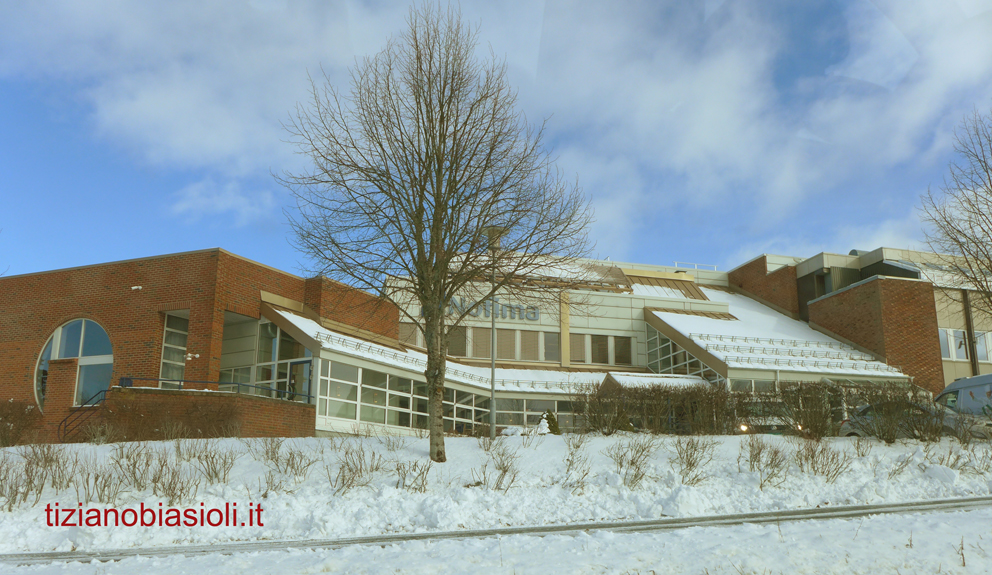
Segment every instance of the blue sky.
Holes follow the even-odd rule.
[[[953,130],[968,111],[992,109],[992,0],[702,0],[589,2],[491,0],[461,3],[464,16],[481,26],[480,39],[507,60],[521,109],[533,120],[549,117],[547,134],[564,172],[575,175],[596,209],[594,257],[669,265],[675,260],[714,264],[724,270],[762,253],[810,256],[820,251],[923,246],[917,206],[928,186],[938,186],[953,155]],[[403,28],[407,5],[401,2],[317,1],[183,2],[5,2],[0,7],[0,267],[9,275],[218,246],[293,273],[304,264],[290,243],[283,212],[290,198],[270,174],[303,167],[280,124],[306,95],[306,74],[322,68],[344,89],[355,58],[374,53]]]

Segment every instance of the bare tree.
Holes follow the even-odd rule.
[[[922,197],[923,220],[932,228],[926,232],[929,246],[935,252],[948,255],[944,267],[957,287],[975,291],[978,297],[976,301],[971,301],[972,307],[992,315],[992,112],[983,115],[977,109],[962,121],[955,133],[955,150],[960,158],[950,163],[948,175],[937,193],[932,190]]]
[[[410,11],[407,30],[374,56],[361,60],[351,72],[351,93],[339,92],[325,73],[322,83],[311,78],[310,101],[298,106],[287,127],[300,154],[307,156],[313,165],[306,172],[285,174],[281,180],[295,196],[298,210],[288,214],[298,247],[314,262],[314,271],[376,293],[397,304],[406,318],[420,326],[427,353],[431,459],[444,462],[442,403],[450,329],[491,303],[486,299],[511,289],[525,289],[530,296],[564,290],[585,279],[583,270],[574,260],[588,252],[587,226],[591,218],[590,207],[575,184],[565,181],[542,142],[544,124],[532,126],[516,108],[516,92],[508,85],[506,65],[490,53],[487,59],[477,58],[478,29],[465,23],[456,9],[443,10],[426,4]],[[456,294],[470,292],[479,299],[456,309],[449,305]]]

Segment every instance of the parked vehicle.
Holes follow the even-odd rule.
[[[992,374],[957,380],[946,387],[935,399],[936,403],[958,413],[985,417],[992,420]]]
[[[992,439],[992,421],[946,409],[941,405],[923,405],[906,401],[887,401],[858,408],[849,418],[843,421],[838,434],[842,436],[873,436],[889,441],[899,438],[912,438],[919,439],[927,436],[954,435],[960,432],[968,432],[975,438]]]

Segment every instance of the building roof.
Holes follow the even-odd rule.
[[[511,369],[496,368],[496,391],[527,392],[570,392],[575,386],[600,385],[608,375],[623,385],[692,385],[707,382],[703,378],[692,376],[672,376],[619,372],[577,372],[549,369]],[[278,315],[297,329],[310,336],[324,348],[345,355],[378,363],[383,363],[419,372],[425,371],[427,364],[426,354],[413,350],[402,351],[329,330],[310,319],[283,309],[274,309]],[[485,390],[491,389],[490,368],[461,364],[448,360],[445,379],[450,382],[457,383]]]
[[[808,324],[791,318],[740,294],[702,287],[709,300],[727,303],[730,312],[738,321],[675,313],[664,310],[652,309],[651,313],[732,368],[745,369],[777,369],[790,371],[901,378],[905,378],[901,371],[882,362],[875,360],[873,356],[812,329]]]

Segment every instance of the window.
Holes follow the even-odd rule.
[[[178,315],[167,314],[165,320],[165,327],[162,354],[162,361],[160,373],[160,379],[182,381],[185,375],[185,358],[187,351],[189,320]],[[160,382],[160,388],[178,388],[180,384],[169,382]]]
[[[560,333],[546,332],[544,334],[544,360],[546,361],[561,362],[560,347]]]
[[[591,362],[597,364],[609,364],[609,336],[601,335],[591,335]]]
[[[539,332],[520,330],[520,359],[526,361],[539,361]]]
[[[978,361],[983,362],[988,362],[989,358],[987,340],[987,333],[983,332],[976,332],[976,356]]]
[[[941,353],[941,357],[945,359],[951,359],[949,342],[947,330],[940,329],[938,333],[940,342]]]
[[[457,357],[464,357],[466,354],[466,327],[462,326],[458,326],[449,329],[449,341],[448,354]]]
[[[632,365],[632,338],[628,337],[614,336],[614,365]]]
[[[955,358],[959,360],[965,360],[969,359],[968,347],[966,333],[964,330],[953,330],[953,346]]]
[[[497,360],[516,360],[516,330],[504,329],[497,329]]]
[[[570,361],[574,363],[585,363],[585,335],[581,334],[570,334]]]
[[[111,382],[113,358],[111,342],[105,330],[94,321],[81,319],[71,321],[56,329],[43,348],[36,369],[35,392],[39,407],[43,408],[46,391],[49,361],[53,359],[78,358],[75,397],[75,405],[96,403],[96,394],[109,388]]]
[[[485,328],[473,327],[473,346],[472,355],[476,358],[490,358],[491,352],[491,332],[490,328]]]

